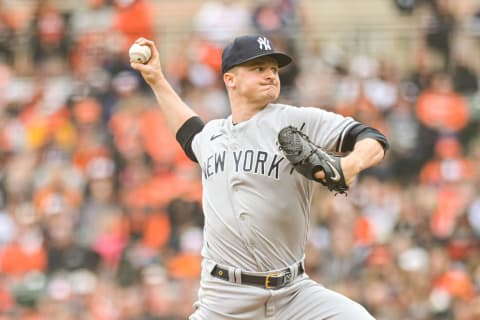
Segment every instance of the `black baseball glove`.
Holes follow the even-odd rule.
[[[280,149],[296,170],[307,178],[321,183],[331,191],[335,191],[338,193],[345,193],[348,189],[340,162],[341,158],[326,152],[312,142],[308,136],[293,126],[289,126],[282,129],[278,135],[278,140]],[[314,178],[314,174],[320,170],[324,171],[326,177],[322,180]]]

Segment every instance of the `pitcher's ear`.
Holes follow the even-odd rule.
[[[234,74],[230,72],[227,72],[223,74],[223,79],[226,87],[229,88],[233,88],[235,85],[235,76]]]

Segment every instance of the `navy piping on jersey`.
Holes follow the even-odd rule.
[[[197,133],[201,132],[204,126],[204,122],[197,116],[195,116],[188,119],[178,130],[176,134],[176,140],[178,141],[188,158],[195,162],[198,162],[196,158],[192,149],[192,143],[193,139]]]
[[[339,152],[341,152],[344,148],[343,149],[344,145],[345,137],[351,130],[350,129],[355,126],[359,124],[358,122],[354,121],[344,128],[340,136],[340,139],[337,145],[336,151]]]

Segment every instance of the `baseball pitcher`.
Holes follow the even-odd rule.
[[[142,37],[135,42],[150,47],[153,57],[145,64],[132,62],[130,66],[140,72],[152,89],[173,133],[189,158],[200,165],[202,172],[203,194],[203,208],[205,217],[202,271],[200,287],[194,313],[190,316],[191,320],[216,320],[225,319],[254,320],[267,319],[290,320],[326,319],[333,320],[369,320],[373,318],[361,305],[311,280],[305,272],[304,253],[309,223],[309,213],[314,183],[321,183],[336,193],[343,193],[361,171],[377,164],[383,159],[389,143],[381,133],[350,118],[316,108],[290,106],[275,103],[280,93],[279,69],[292,61],[288,55],[276,51],[268,38],[261,35],[249,35],[236,38],[224,49],[222,56],[222,73],[231,108],[231,115],[225,119],[214,120],[205,124],[177,95],[163,74],[158,52],[153,42]],[[334,154],[345,154],[341,158]]]

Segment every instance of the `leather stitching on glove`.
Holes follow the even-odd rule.
[[[279,148],[290,162],[295,170],[309,179],[319,182],[325,186],[331,191],[335,191],[338,193],[344,193],[348,190],[341,166],[341,158],[327,152],[311,141],[307,135],[293,126],[288,126],[279,131],[278,138]],[[317,179],[314,175],[319,169],[323,171],[325,175],[325,179]]]

